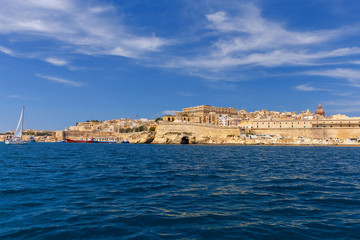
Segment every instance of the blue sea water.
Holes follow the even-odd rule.
[[[0,239],[360,239],[360,148],[320,147],[211,146],[182,145],[68,144],[37,143],[21,146],[7,145],[0,143]]]

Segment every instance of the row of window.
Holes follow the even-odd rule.
[[[358,126],[356,125],[348,125],[348,127],[356,127]],[[326,125],[320,125],[320,127],[324,127],[325,129]],[[338,125],[340,126],[334,126],[337,127],[343,127],[343,125]],[[332,126],[334,125],[330,125],[330,128],[334,127]],[[279,127],[280,128],[282,128],[281,124]],[[268,128],[270,128],[270,125],[268,125]],[[316,125],[316,127],[319,127],[319,125]],[[258,124],[256,127],[259,128]],[[293,128],[293,125],[290,127]],[[358,125],[359,128],[360,126],[360,125]],[[345,124],[344,127],[346,127]],[[306,128],[306,126],[303,127]]]

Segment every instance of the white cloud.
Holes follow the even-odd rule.
[[[213,14],[206,15],[210,28],[222,34],[222,37],[217,41],[215,45],[218,49],[218,52],[224,55],[228,55],[237,52],[243,52],[253,50],[277,49],[287,46],[297,46],[321,43],[332,39],[339,36],[339,34],[350,30],[346,29],[332,30],[322,30],[310,32],[299,32],[288,30],[285,28],[284,24],[272,22],[263,18],[259,9],[254,4],[246,4],[241,7],[241,12],[236,16],[228,16],[225,12],[221,11]]]
[[[323,62],[320,60],[336,57],[340,57],[358,54],[360,54],[360,48],[356,47],[351,48],[343,48],[325,52],[316,52],[300,51],[296,52],[284,50],[276,50],[263,53],[252,53],[238,57],[237,56],[209,57],[199,57],[195,59],[180,59],[167,63],[166,66],[175,68],[178,67],[204,68],[205,69],[218,69],[231,68],[244,65],[253,65],[269,67],[283,66],[287,66],[291,65],[296,66],[325,65],[333,64],[328,62]]]
[[[56,77],[43,75],[39,74],[36,74],[36,76],[41,78],[56,82],[61,83],[67,85],[73,86],[75,87],[79,87],[83,86],[83,83],[78,82],[65,79]]]
[[[297,90],[304,91],[309,91],[307,92],[316,91],[331,91],[328,89],[323,89],[310,86],[308,85],[310,84],[301,84],[303,85],[299,85],[295,87]]]
[[[2,52],[8,55],[13,56],[15,55],[13,51],[9,49],[2,46],[0,46],[0,52]]]
[[[235,5],[231,11],[219,11],[205,15],[208,22],[207,28],[210,32],[211,36],[211,45],[206,45],[196,50],[192,56],[188,57],[184,57],[172,58],[164,63],[162,67],[185,69],[188,74],[202,76],[209,80],[216,78],[220,79],[229,77],[234,79],[232,71],[242,72],[240,68],[248,68],[256,66],[269,67],[296,66],[310,66],[331,65],[336,64],[340,61],[346,63],[345,57],[350,56],[360,55],[360,48],[356,46],[344,47],[333,47],[334,42],[346,37],[351,34],[359,34],[356,30],[359,27],[342,27],[337,29],[305,31],[292,30],[284,23],[271,21],[266,19],[262,16],[259,8],[253,4],[247,4],[243,5]],[[225,73],[231,73],[224,77]]]
[[[68,62],[65,60],[53,57],[49,57],[45,59],[45,61],[56,66],[61,66],[68,65]]]
[[[357,98],[351,98],[346,100],[342,100],[330,101],[324,102],[324,105],[328,106],[327,110],[325,111],[330,112],[337,114],[340,113],[356,113],[356,116],[358,116],[358,112],[360,111],[360,100]]]
[[[194,96],[192,93],[188,92],[178,92],[177,94],[185,97],[189,97]]]
[[[27,99],[25,97],[18,95],[14,95],[16,94],[7,96],[7,98],[16,99]]]
[[[174,115],[177,114],[175,113],[179,111],[174,110],[164,110],[166,111],[162,111],[161,114],[164,115]]]
[[[349,82],[351,86],[358,87],[360,87],[360,70],[339,68],[335,68],[337,69],[332,69],[320,70],[308,71],[304,73],[308,75],[319,76],[323,76],[335,78],[345,79]]]
[[[324,102],[325,105],[334,106],[348,106],[359,105],[360,107],[360,100],[356,100],[352,99],[353,100],[344,100],[330,101]]]
[[[76,52],[94,55],[101,55],[112,54],[135,58],[147,52],[157,51],[163,46],[171,42],[155,36],[140,36],[131,32],[125,25],[120,17],[116,16],[114,11],[108,11],[114,8],[110,5],[99,2],[95,5],[96,1],[64,0],[33,0],[29,1],[17,0],[2,0],[0,11],[0,34],[5,35],[15,33],[53,39],[61,42],[71,48]],[[104,12],[108,14],[98,14]],[[122,49],[123,54],[119,50]]]
[[[114,9],[114,7],[113,7],[109,5],[110,6],[98,6],[92,7],[88,10],[90,10],[90,12],[95,13],[97,14],[106,12]]]

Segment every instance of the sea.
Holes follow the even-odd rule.
[[[32,143],[28,145],[6,145],[0,142],[0,239],[224,239],[360,239],[360,148],[346,147],[220,146],[190,145],[91,144],[51,143]]]

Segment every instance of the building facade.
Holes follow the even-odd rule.
[[[177,112],[173,119],[172,116],[164,116],[163,119],[165,121],[174,121],[189,122],[209,124],[219,125],[228,125],[227,118],[236,117],[238,116],[238,110],[233,108],[217,107],[212,106],[208,105],[202,105],[198,106],[186,108],[183,108],[181,112]]]

